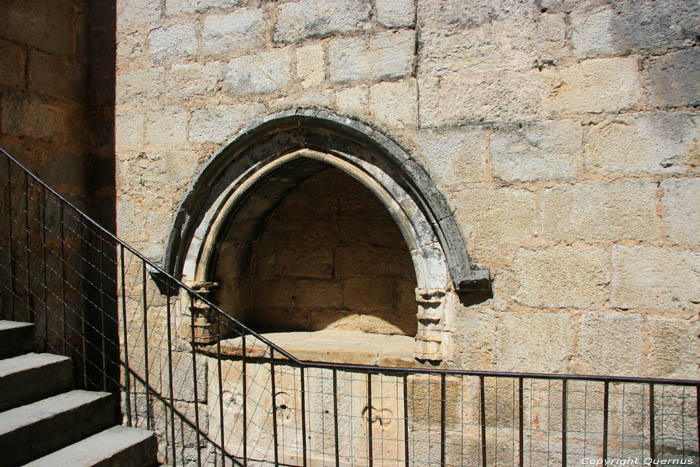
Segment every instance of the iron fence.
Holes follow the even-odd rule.
[[[0,204],[3,215],[0,245],[0,302],[3,318],[37,323],[37,349],[71,356],[80,387],[110,391],[114,396],[115,408],[127,425],[152,429],[158,434],[161,461],[173,465],[427,465],[508,466],[577,465],[650,465],[662,462],[696,466],[700,449],[700,381],[620,377],[488,372],[427,368],[399,368],[301,361],[235,319],[188,285],[166,274],[160,267],[96,223],[73,204],[46,185],[1,149],[4,169],[0,169]]]

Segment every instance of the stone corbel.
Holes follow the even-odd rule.
[[[418,330],[415,340],[416,345],[414,355],[417,360],[436,362],[444,361],[448,354],[446,332],[447,315],[450,301],[451,288],[435,288],[431,289],[416,289],[416,299],[418,306],[417,318],[418,322]]]

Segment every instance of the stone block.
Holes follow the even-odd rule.
[[[87,89],[87,70],[79,64],[51,55],[36,51],[31,51],[29,55],[28,80],[28,88],[30,92],[38,93],[82,103]]]
[[[149,51],[149,57],[155,63],[160,63],[192,57],[197,54],[198,44],[197,33],[194,24],[188,24],[176,24],[166,28],[157,28],[150,31],[148,35]]]
[[[700,73],[700,48],[691,48],[649,59],[644,65],[644,83],[649,95],[649,101],[653,106],[664,108],[668,107],[691,106],[700,105],[700,83],[697,77]]]
[[[0,18],[0,28],[3,37],[47,52],[68,57],[73,57],[75,36],[73,29],[75,11],[72,0],[57,0],[53,2],[45,2],[41,0],[11,0],[3,2]]]
[[[360,80],[385,80],[403,77],[411,74],[413,70],[415,43],[415,31],[388,31],[378,33],[368,37],[357,37],[345,39],[336,39],[330,43],[328,54],[330,81],[339,83]]]
[[[649,50],[657,53],[691,44],[698,33],[698,4],[693,0],[668,0],[660,1],[637,0],[628,2],[616,2],[590,10],[579,10],[571,13],[572,40],[575,54],[579,57],[588,57],[604,55],[622,55],[639,50]]]
[[[168,97],[176,99],[188,98],[201,95],[211,94],[219,90],[226,73],[226,64],[216,61],[204,64],[196,63],[173,64],[167,73],[166,90]]]
[[[442,388],[440,376],[415,375],[409,376],[407,385],[408,415],[414,430],[419,427],[426,428],[439,424],[442,401]],[[469,390],[462,377],[446,377],[445,379],[445,419],[446,427],[459,430],[462,424],[462,411],[465,407],[463,403],[464,396]]]
[[[274,30],[274,41],[279,42],[294,42],[307,37],[323,37],[335,33],[344,33],[364,29],[368,26],[371,5],[369,0],[304,0],[296,2],[284,3],[278,7],[278,15]]]
[[[532,239],[535,233],[536,223],[536,210],[535,195],[530,191],[512,188],[469,188],[460,191],[453,202],[457,208],[457,218],[463,232],[471,238],[480,242],[490,242],[518,244]]]
[[[561,308],[570,307],[582,309],[596,309],[602,307],[608,300],[610,279],[609,266],[609,253],[601,249],[584,250],[567,247],[557,247],[543,250],[518,249],[511,268],[521,283],[514,297],[518,302],[528,306],[550,308]]]
[[[687,319],[680,317],[670,317],[650,315],[646,317],[646,334],[649,340],[649,347],[645,354],[647,361],[646,374],[651,377],[671,378],[698,379],[698,335],[700,328],[696,318]]]
[[[550,372],[565,372],[568,362],[573,352],[573,318],[567,314],[541,313],[524,314],[512,313],[504,313],[498,324],[498,332],[495,337],[495,356],[501,371]]]
[[[257,54],[232,59],[229,63],[226,79],[226,89],[228,93],[238,95],[263,94],[281,90],[287,86],[291,78],[291,71],[290,50],[285,48],[266,51]]]
[[[417,124],[417,90],[415,80],[412,79],[395,82],[386,82],[373,85],[369,90],[369,109],[374,121],[378,124],[389,127],[398,128],[414,128]]]
[[[655,112],[624,115],[610,117],[601,122],[590,127],[584,138],[585,164],[587,170],[604,174],[621,173],[630,174],[641,173],[664,174],[685,172],[698,156],[697,141],[700,137],[700,120],[691,114]]]
[[[543,72],[549,79],[548,95],[544,103],[545,110],[552,116],[581,113],[615,112],[634,108],[638,103],[641,96],[641,86],[638,68],[638,60],[635,56],[621,58],[606,58],[586,60],[562,69],[550,70]]]
[[[227,141],[249,122],[253,120],[257,117],[265,113],[265,108],[263,104],[257,103],[250,104],[228,105],[221,105],[214,107],[210,106],[206,108],[193,111],[189,129],[189,140],[193,142],[204,142],[223,143]]]
[[[444,132],[431,130],[423,130],[418,133],[418,144],[422,153],[422,159],[433,180],[440,185],[452,186],[464,183],[480,182],[484,177],[485,163],[487,151],[488,131],[480,127],[465,127],[455,131]]]
[[[298,306],[303,307],[319,308],[338,307],[342,306],[343,300],[343,289],[341,283],[334,281],[306,280],[301,280],[296,282],[296,302]]]
[[[613,248],[612,263],[612,282],[611,305],[620,308],[629,308],[671,310],[696,307],[700,300],[700,282],[697,277],[700,266],[700,253],[691,251],[649,247],[633,247],[617,246]]]
[[[162,95],[164,82],[165,70],[163,67],[155,67],[146,69],[117,73],[116,88],[117,103],[122,105],[127,104],[134,105],[151,104]]]
[[[126,30],[134,29],[157,22],[161,16],[161,0],[120,0],[117,4],[117,27],[120,33]]]
[[[335,94],[336,106],[340,112],[350,115],[364,117],[368,114],[368,88],[360,86],[351,87],[342,89],[338,89]]]
[[[388,311],[393,309],[395,303],[394,296],[394,291],[390,280],[373,277],[359,278],[349,278],[343,281],[343,294],[344,306],[352,310],[373,311]]]
[[[274,100],[270,103],[269,110],[279,110],[295,108],[328,108],[332,107],[332,100],[333,94],[332,90],[327,89],[321,90],[314,90],[310,89],[299,94],[293,94],[291,93],[283,97]]]
[[[542,97],[545,93],[541,79],[542,75],[532,71],[522,72],[500,71],[479,73],[459,72],[447,72],[442,76],[419,78],[418,86],[421,91],[419,104],[420,122],[422,127],[442,127],[473,123],[520,121],[532,120],[540,116],[542,103]]]
[[[205,55],[232,54],[241,55],[265,46],[265,23],[263,9],[255,9],[241,8],[226,14],[208,16],[204,18],[202,32],[202,47]]]
[[[575,178],[580,175],[582,167],[582,138],[583,130],[579,122],[571,120],[561,120],[525,124],[516,129],[503,129],[496,132],[491,136],[490,143],[491,164],[494,176],[508,182],[517,181],[527,182],[542,180],[558,180]]]
[[[664,193],[662,200],[664,212],[663,218],[664,228],[667,238],[675,243],[694,245],[700,245],[700,199],[700,177],[690,179],[666,179],[660,185]]]
[[[658,239],[661,231],[660,222],[656,212],[657,188],[655,183],[641,180],[629,180],[612,183],[580,183],[572,185],[563,185],[545,190],[542,194],[542,233],[545,237],[560,241],[569,242],[580,240],[588,242],[614,242],[626,240],[641,240],[650,241]]]
[[[115,116],[115,139],[120,149],[133,148],[137,148],[145,141],[145,118],[144,114],[135,112]]]
[[[171,147],[186,143],[187,129],[187,113],[185,109],[181,107],[166,107],[161,110],[148,112],[146,120],[146,140],[147,144]]]
[[[324,51],[321,43],[316,43],[304,46],[296,49],[297,74],[301,82],[303,88],[315,87],[321,84],[325,78],[324,61]]]
[[[215,8],[228,8],[237,6],[241,4],[241,0],[165,0],[165,9],[166,15],[171,16],[182,14],[186,14],[206,11]]]
[[[49,103],[20,94],[8,94],[2,95],[1,124],[2,133],[14,136],[32,138],[58,145],[80,145],[82,141],[83,129],[83,113],[82,108],[69,104]]]
[[[407,27],[412,26],[415,22],[415,6],[413,0],[376,0],[376,17],[380,24],[387,27]]]
[[[132,62],[143,56],[145,51],[146,37],[139,31],[128,33],[121,33],[117,38],[117,59],[118,63]]]
[[[580,316],[576,344],[572,366],[575,373],[584,374],[609,374],[631,376],[640,376],[642,367],[643,351],[643,317],[639,314],[628,314],[608,311],[584,313]]]
[[[438,2],[433,2],[429,0],[418,0],[418,16],[421,29],[439,29],[450,32],[477,28],[486,24],[498,22],[510,18],[522,18],[528,20],[535,18],[540,12],[535,2],[529,1],[515,3],[509,0],[495,0],[488,2],[465,2],[461,0],[446,0]]]
[[[0,54],[3,58],[3,71],[0,75],[0,87],[8,87],[22,89],[25,84],[25,64],[27,59],[26,52],[20,47],[4,40],[0,40]]]

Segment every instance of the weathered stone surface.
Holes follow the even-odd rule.
[[[115,118],[115,139],[120,142],[120,146],[124,148],[137,148],[142,144],[145,138],[145,118],[144,114],[136,112],[131,112],[121,115],[117,115]]]
[[[332,102],[333,94],[332,90],[326,89],[320,90],[310,89],[300,94],[295,94],[282,97],[271,102],[269,106],[269,110],[280,110],[298,108],[327,108],[332,107]]]
[[[148,112],[146,120],[146,140],[148,144],[155,145],[160,145],[168,147],[178,146],[186,142],[187,111],[181,107],[167,107],[157,111]]]
[[[534,1],[513,2],[509,0],[496,0],[489,2],[472,2],[466,3],[461,0],[447,0],[439,2],[433,2],[429,0],[418,0],[418,14],[422,28],[430,28],[451,30],[472,29],[487,24],[503,20],[510,17],[526,18],[532,19],[540,12]]]
[[[228,65],[228,73],[226,77],[226,91],[235,95],[243,95],[269,93],[274,91],[278,91],[287,86],[291,78],[291,70],[290,51],[286,48],[282,48],[259,53],[255,55],[246,56],[232,59]]]
[[[137,105],[147,103],[151,104],[155,100],[160,97],[163,91],[163,87],[165,71],[164,67],[156,67],[145,69],[119,73],[117,76],[117,103]]]
[[[348,32],[364,28],[367,24],[371,8],[370,0],[303,0],[292,3],[287,3],[280,5],[277,21],[274,31],[274,40],[280,42],[293,42],[306,37],[316,36],[320,37],[339,32]]]
[[[120,31],[132,29],[156,22],[161,16],[161,0],[120,0],[117,4],[117,26]]]
[[[583,313],[579,318],[578,335],[572,366],[576,373],[589,374],[637,375],[642,366],[643,344],[643,318],[638,314],[627,314],[607,311]]]
[[[499,363],[499,367],[505,371],[560,372],[564,372],[573,352],[573,320],[570,315],[549,313],[518,314],[512,313],[505,313],[499,322],[498,331],[496,335],[496,358]]]
[[[553,116],[574,113],[589,113],[612,112],[635,108],[641,96],[641,88],[637,57],[626,57],[624,58],[610,58],[586,60],[560,70],[549,70],[545,73],[549,79],[549,94],[544,104],[547,112]]]
[[[117,59],[120,63],[124,63],[126,61],[132,61],[137,59],[144,55],[146,40],[145,35],[138,31],[134,32],[121,34],[117,39]]]
[[[73,30],[74,12],[74,7],[71,0],[58,0],[49,3],[38,0],[21,1],[15,0],[3,2],[3,12],[0,16],[0,29],[3,38],[8,39],[55,54],[69,57],[73,55],[75,35]]]
[[[149,48],[149,55],[152,61],[156,63],[161,63],[169,61],[191,57],[197,53],[198,47],[197,33],[193,24],[176,24],[166,28],[158,28],[151,30],[148,36]]]
[[[422,152],[422,158],[432,178],[436,183],[447,186],[453,186],[462,183],[471,183],[483,180],[487,147],[488,132],[480,127],[466,127],[458,131],[442,132],[431,130],[426,130],[418,132],[418,143]]]
[[[413,0],[376,0],[376,16],[380,24],[389,27],[399,27],[412,26],[415,22],[415,6]]]
[[[661,229],[656,210],[657,196],[655,183],[639,180],[631,180],[612,183],[580,183],[572,185],[562,185],[544,191],[542,195],[542,230],[545,237],[567,242],[579,240],[590,242],[613,242],[633,239],[650,241],[658,239]]]
[[[621,55],[641,49],[651,50],[657,52],[692,44],[698,32],[698,3],[693,0],[669,0],[654,2],[643,0],[637,0],[626,2],[616,2],[591,10],[578,10],[571,14],[572,40],[576,55],[580,57],[588,57],[600,55]]]
[[[28,91],[82,103],[87,90],[85,86],[88,70],[76,63],[44,53],[33,51],[29,53],[28,82]]]
[[[373,118],[378,124],[390,127],[404,128],[406,127],[411,128],[416,126],[417,122],[417,92],[415,80],[412,79],[395,82],[387,82],[376,84],[369,89],[369,109]]]
[[[700,245],[700,177],[690,179],[670,179],[662,181],[661,188],[664,193],[662,200],[664,212],[663,219],[665,232],[668,239],[678,244]]]
[[[343,289],[340,283],[332,281],[304,280],[296,281],[296,293],[295,295],[298,305],[302,307],[315,307],[319,308],[336,307],[342,306],[343,302]]]
[[[437,127],[467,123],[500,122],[532,120],[540,115],[542,97],[544,93],[540,75],[534,72],[492,72],[476,73],[457,72],[447,73],[440,77],[419,78],[420,97],[419,107],[421,127]]]
[[[700,73],[700,48],[691,48],[649,59],[645,65],[645,86],[649,94],[650,103],[657,107],[700,106],[700,82],[697,78]]]
[[[166,0],[165,5],[166,14],[169,16],[205,11],[212,8],[225,8],[237,6],[241,3],[241,0]]]
[[[365,87],[360,87],[357,86],[338,90],[337,89],[335,97],[337,107],[340,112],[345,114],[363,117],[368,114],[368,104],[369,100],[368,95],[368,89]]]
[[[697,272],[700,267],[700,253],[688,251],[649,247],[633,247],[617,246],[613,248],[612,265],[613,269],[611,302],[612,306],[622,308],[655,309],[667,309],[690,308],[700,302],[700,283]]]
[[[454,203],[457,208],[457,218],[463,232],[467,235],[482,242],[511,243],[515,244],[527,241],[532,238],[535,232],[536,220],[536,214],[535,195],[529,191],[511,188],[469,188],[460,191],[456,196]]]
[[[698,369],[695,360],[698,354],[698,335],[700,331],[696,317],[688,319],[651,315],[646,317],[646,332],[649,337],[649,350],[646,354],[648,376],[668,378],[689,378],[697,379]]]
[[[585,134],[585,164],[587,170],[605,174],[618,173],[651,173],[655,174],[678,173],[687,170],[698,155],[697,141],[700,137],[700,121],[691,114],[657,112],[659,113],[643,113],[610,117],[590,128]]]
[[[33,138],[58,145],[81,144],[83,115],[82,109],[74,105],[45,102],[37,98],[28,98],[24,94],[7,94],[2,96],[0,118],[2,133],[16,136]]]
[[[228,14],[208,16],[204,19],[202,33],[202,48],[205,55],[229,54],[233,53],[240,55],[265,46],[265,31],[264,14],[262,9],[254,9],[242,8],[235,10]]]
[[[254,103],[249,104],[242,104],[233,106],[229,105],[220,105],[216,107],[208,107],[204,109],[196,110],[192,114],[189,132],[189,140],[193,142],[207,142],[222,143],[226,141],[242,128],[247,123],[264,114],[265,108],[262,104]]]
[[[334,82],[343,82],[359,80],[378,80],[398,78],[408,75],[412,72],[413,67],[415,43],[415,31],[390,31],[375,34],[368,39],[361,37],[342,39],[336,39],[330,43],[328,55],[330,80]]]
[[[0,75],[0,86],[4,87],[23,88],[25,83],[25,63],[27,59],[26,52],[20,47],[0,39],[0,54],[3,58],[3,71]]]
[[[584,250],[566,247],[557,247],[543,250],[518,249],[513,264],[513,270],[520,282],[520,286],[514,298],[522,304],[535,307],[556,308],[572,307],[583,309],[595,309],[601,307],[608,300],[610,279],[609,268],[609,253],[600,249]]]
[[[307,45],[296,49],[297,76],[301,79],[302,88],[307,88],[320,85],[323,81],[325,76],[324,65],[324,51],[321,43],[314,43],[316,44]]]
[[[506,181],[529,181],[571,179],[580,175],[582,167],[582,128],[579,122],[570,120],[531,123],[517,129],[502,129],[492,135],[490,141],[491,164],[494,176]]]
[[[226,64],[221,62],[216,61],[204,64],[198,63],[173,64],[167,73],[166,88],[166,93],[169,98],[181,99],[204,95],[218,91],[225,76],[226,72]]]

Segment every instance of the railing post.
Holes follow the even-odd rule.
[[[147,423],[148,430],[151,428],[151,415],[150,392],[149,366],[148,341],[148,319],[147,290],[147,272],[146,263],[142,261],[142,294],[143,316],[143,334],[145,367],[144,365],[145,373],[146,405]]]
[[[372,394],[371,377],[371,373],[367,371],[367,398],[368,402],[367,407],[368,438],[368,456],[369,466],[372,467],[373,465],[373,450],[372,415]]]
[[[175,427],[174,412],[175,407],[174,402],[173,370],[172,359],[172,333],[171,328],[173,324],[172,321],[171,304],[170,287],[170,283],[166,278],[167,283],[166,290],[167,337],[168,353],[168,386],[170,405],[170,416],[172,452],[172,461],[173,465],[177,464]]]
[[[243,441],[242,445],[243,451],[243,461],[244,467],[247,466],[247,390],[247,374],[246,349],[245,330],[243,330],[241,338],[242,354],[242,383],[243,399],[242,403],[243,425]]]
[[[31,248],[30,243],[30,227],[31,229],[29,218],[29,192],[28,175],[25,171],[24,182],[25,189],[24,198],[25,220],[25,259],[27,306],[27,310],[29,314],[29,320],[34,323],[36,322],[31,286],[30,259],[30,252]]]
[[[131,382],[130,373],[131,369],[129,361],[128,340],[127,315],[126,308],[125,276],[124,255],[124,246],[121,244],[120,253],[120,266],[121,288],[122,314],[122,321],[125,371],[126,387],[126,401],[128,426],[132,426],[131,393]],[[64,313],[64,322],[65,320],[65,311]],[[60,212],[64,212],[62,208]]]
[[[486,445],[486,426],[485,403],[485,387],[484,376],[480,374],[479,378],[480,384],[480,403],[481,445],[482,463],[482,467],[486,467],[486,456],[487,452]]]
[[[654,388],[654,384],[650,382],[649,387],[649,399],[650,421],[649,419],[650,427],[650,458],[653,459],[656,457],[655,440],[655,413]]]
[[[567,465],[567,380],[563,378],[562,383],[562,465],[565,466]]]
[[[275,369],[274,358],[274,349],[270,347],[270,363],[271,385],[272,416],[273,426],[274,460],[276,466],[279,465],[278,438],[277,416],[276,411],[277,407],[276,402]]]
[[[337,371],[334,367],[332,371],[333,381],[333,403],[334,425],[335,454],[335,460],[336,466],[340,466],[339,459],[339,453],[338,412],[338,405],[337,382]]]
[[[13,222],[12,209],[13,205],[12,198],[12,164],[10,158],[7,159],[8,179],[7,191],[8,205],[7,209],[8,221],[8,237],[9,245],[8,252],[9,260],[8,264],[11,283],[11,318],[13,321],[16,317],[15,297],[16,291],[16,284],[14,267],[15,263],[13,251],[14,247],[13,232]]]
[[[446,434],[446,425],[445,421],[446,413],[446,377],[445,373],[441,373],[441,385],[440,414],[440,423],[441,427],[440,436],[440,457],[441,461],[440,462],[441,466],[446,466],[445,462],[446,448],[445,444]]]
[[[403,378],[403,400],[404,422],[404,463],[406,467],[410,466],[409,465],[409,430],[408,423],[409,425],[408,406],[408,373],[404,373]]]
[[[605,463],[607,458],[608,448],[608,421],[609,399],[609,381],[606,380],[604,383],[604,399],[603,436],[603,462]]]
[[[63,341],[63,355],[66,355],[67,329],[67,321],[66,323],[67,316],[66,291],[65,287],[66,281],[66,270],[65,247],[64,215],[64,204],[62,199],[59,204],[60,216],[59,215],[60,223],[60,244],[61,252],[60,250],[61,258],[61,289],[62,311]],[[122,256],[123,254],[123,245],[122,247]]]
[[[194,310],[190,312],[191,319],[191,343],[192,353],[193,375],[193,389],[195,409],[195,419],[196,439],[197,465],[202,466],[200,447],[201,443],[201,439],[199,415],[199,404],[198,389],[197,374],[195,334],[195,325]]]
[[[519,466],[522,467],[524,466],[524,444],[523,413],[524,398],[523,395],[523,377],[518,377],[518,400],[519,398],[518,407],[519,431]]]
[[[305,374],[304,367],[300,365],[301,391],[301,410],[302,432],[303,466],[303,467],[307,467],[307,454],[306,452],[307,448],[306,435],[305,396]]]
[[[47,254],[46,231],[46,188],[42,186],[42,202],[41,213],[42,261],[43,268],[42,273],[43,291],[44,325],[44,335],[45,343],[44,347],[46,350],[49,343],[48,312],[48,305],[47,301],[48,297],[47,276]]]
[[[217,349],[217,363],[218,377],[219,409],[220,431],[221,452],[222,451],[221,457],[222,465],[225,465],[226,452],[225,445],[224,419],[223,398],[222,366],[221,359],[221,341],[222,337],[221,328],[221,318],[217,313],[217,341],[216,345]]]

